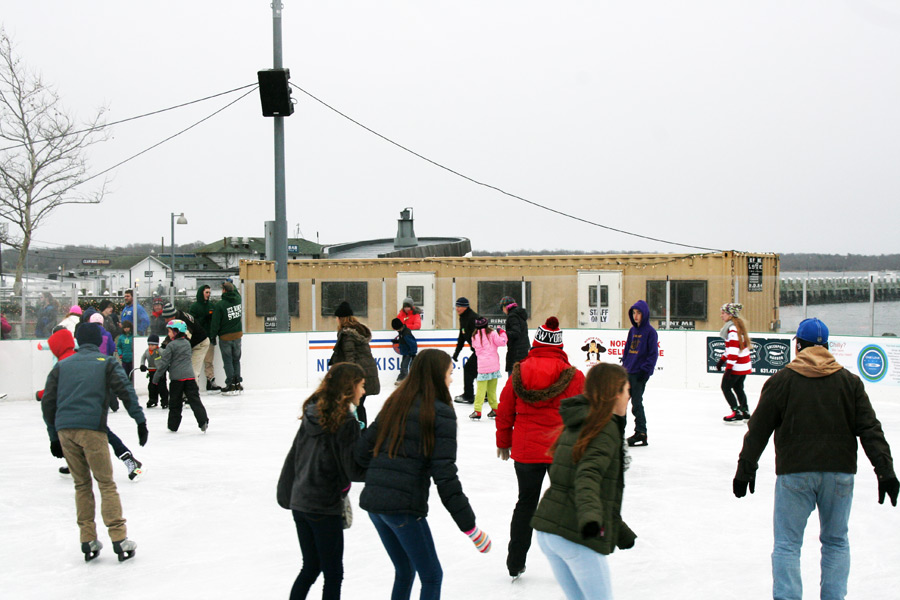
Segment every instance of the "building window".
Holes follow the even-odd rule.
[[[687,280],[670,280],[670,319],[686,319],[707,320],[707,306],[708,282],[704,280],[691,281]],[[666,281],[662,280],[646,281],[647,302],[651,312],[651,318],[665,319],[666,297]]]
[[[341,303],[345,301],[349,303],[355,317],[368,317],[368,284],[364,281],[326,281],[321,283],[321,316],[326,317],[334,317],[334,312]]]
[[[480,316],[488,318],[490,326],[505,325],[506,317],[499,304],[500,300],[505,296],[515,298],[518,304],[530,313],[531,299],[531,282],[525,281],[526,295],[524,306],[522,299],[522,280],[513,281],[477,281],[477,305],[472,307]]]
[[[424,304],[424,294],[425,286],[406,286],[406,297],[412,299],[415,307],[418,308],[422,308]]]
[[[589,307],[594,308],[598,307],[597,300],[597,285],[591,285],[589,288]],[[608,306],[608,286],[603,284],[600,288],[600,307],[604,308]]]
[[[275,283],[256,282],[255,287],[255,312],[256,316],[276,316]],[[300,313],[299,298],[299,282],[288,282],[288,302],[289,316],[294,317],[299,317]]]

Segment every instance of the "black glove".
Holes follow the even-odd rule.
[[[64,458],[63,449],[62,451],[61,443],[58,439],[54,441],[51,441],[50,446],[50,450],[52,455],[57,458]],[[893,496],[896,497],[896,494]],[[883,494],[882,499],[883,501]]]
[[[598,522],[589,522],[583,526],[581,534],[583,539],[589,539],[594,538],[598,536],[600,532],[600,526]]]
[[[148,439],[148,431],[147,427],[146,422],[144,422],[137,425],[138,432],[139,445],[144,447]]]
[[[142,372],[146,372],[148,370],[147,366],[142,364],[140,367],[140,371]]]
[[[724,354],[718,361],[716,368],[717,371],[721,372],[722,368],[726,361]]]
[[[883,477],[878,477],[878,482],[879,504],[883,504],[885,499],[886,494],[889,496],[892,506],[897,507],[898,492],[900,492],[900,482],[895,475],[894,477],[889,478]]]
[[[743,498],[746,494],[749,486],[749,491],[752,495],[755,491],[755,478],[748,480],[750,481],[740,480],[736,478],[733,481],[733,492],[736,498]]]
[[[617,544],[617,547],[622,550],[630,549],[634,547],[636,538],[630,536],[623,540],[620,535],[620,539]]]

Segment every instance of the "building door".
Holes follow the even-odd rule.
[[[617,329],[622,328],[621,319],[622,311],[621,306],[622,298],[621,283],[623,274],[619,271],[578,271],[578,287],[577,294],[578,316],[578,328]]]
[[[408,297],[412,298],[416,306],[422,313],[422,329],[435,329],[435,272],[397,272],[397,281],[398,313],[404,298]]]

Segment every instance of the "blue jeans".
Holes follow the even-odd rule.
[[[220,351],[222,356],[224,369],[226,374],[226,385],[242,382],[240,365],[241,353],[241,338],[233,340],[222,340],[220,337],[219,341]]]
[[[537,531],[537,540],[541,549],[547,557],[556,578],[568,600],[607,600],[612,598],[610,575],[606,556],[580,544],[575,543],[555,534]]]
[[[845,473],[821,472],[807,472],[777,476],[774,506],[774,549],[772,555],[773,583],[773,599],[778,600],[800,600],[802,596],[800,557],[805,527],[812,510],[818,508],[820,525],[821,557],[821,600],[840,600],[846,597],[850,563],[850,556],[848,536],[848,523],[853,495],[854,475]]]
[[[440,599],[443,572],[436,553],[432,536],[426,518],[407,514],[383,514],[370,512],[369,515],[395,568],[395,578],[390,600],[409,600],[416,573],[418,573],[421,585],[420,600]]]
[[[398,382],[404,380],[408,376],[410,365],[416,355],[402,355],[401,361],[400,372],[397,379]]]

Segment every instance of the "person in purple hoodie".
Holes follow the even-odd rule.
[[[627,337],[622,359],[622,364],[628,374],[630,388],[632,411],[635,421],[635,433],[627,439],[628,446],[648,446],[646,418],[643,403],[643,394],[647,381],[654,372],[659,353],[657,331],[651,326],[649,306],[644,300],[639,300],[629,309],[629,315],[632,325]]]

